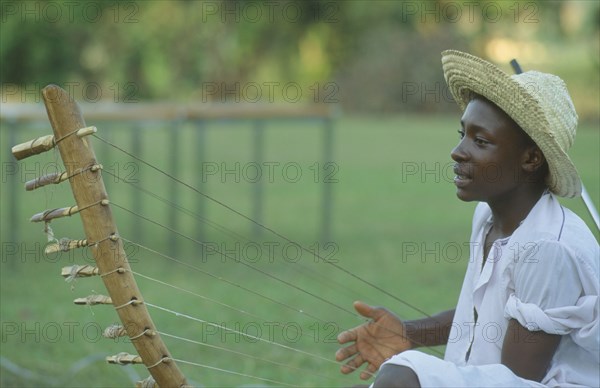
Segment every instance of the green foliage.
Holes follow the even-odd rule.
[[[233,88],[235,83],[296,82],[304,86],[335,82],[340,91],[338,99],[346,109],[354,112],[447,111],[451,109],[443,100],[443,83],[439,63],[439,51],[449,48],[463,49],[503,64],[508,53],[520,58],[524,68],[557,72],[571,87],[582,117],[598,119],[599,90],[586,86],[598,84],[598,3],[586,1],[531,1],[527,2],[489,1],[466,3],[442,1],[301,1],[283,0],[272,2],[246,1],[179,1],[109,2],[60,0],[51,2],[31,1],[3,1],[1,10],[0,71],[3,87],[17,85],[26,90],[50,83],[78,82],[82,84],[97,83],[103,87],[103,98],[110,99],[109,87],[134,85],[137,99],[201,100],[207,83]],[[493,50],[493,40],[506,41],[504,55]],[[407,96],[405,87],[419,86],[419,94]],[[420,94],[433,89],[435,97]]]

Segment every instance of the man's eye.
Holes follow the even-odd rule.
[[[485,140],[481,138],[478,138],[478,137],[474,139],[475,143],[481,145],[489,143]]]
[[[459,134],[460,139],[464,138],[465,133],[464,132],[463,130],[459,130],[457,131]]]

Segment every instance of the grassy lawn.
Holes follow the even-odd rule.
[[[320,123],[274,121],[264,127],[265,148],[261,162],[253,156],[251,124],[229,122],[209,123],[200,139],[189,123],[180,129],[176,161],[166,145],[175,128],[152,125],[141,134],[142,157],[246,215],[253,216],[253,193],[259,180],[264,196],[262,222],[282,235],[335,261],[335,265],[324,263],[265,230],[257,235],[253,224],[201,195],[175,184],[165,176],[94,139],[95,150],[105,169],[130,183],[104,175],[111,201],[166,225],[173,221],[182,237],[115,207],[114,212],[122,236],[188,264],[187,268],[134,245],[126,244],[134,271],[181,289],[137,277],[146,301],[210,323],[202,323],[148,307],[160,331],[230,350],[226,351],[162,336],[175,358],[294,385],[313,386],[347,386],[359,383],[358,376],[341,376],[333,359],[337,333],[364,321],[351,311],[354,299],[388,307],[404,319],[418,318],[421,314],[402,302],[407,302],[430,314],[455,305],[467,260],[473,203],[463,203],[455,198],[449,153],[457,140],[458,112],[456,116],[344,117],[335,123],[334,165],[323,165]],[[66,184],[31,192],[20,189],[24,181],[51,170],[59,158],[53,151],[18,164],[10,162],[7,131],[2,127],[2,260],[0,269],[2,386],[132,386],[131,379],[148,376],[143,367],[108,366],[98,357],[125,351],[136,352],[128,341],[101,339],[99,331],[118,319],[112,308],[74,306],[71,299],[105,291],[100,278],[64,282],[59,275],[61,266],[90,262],[87,250],[50,257],[41,254],[46,239],[39,224],[27,223],[28,216],[44,209],[71,205],[72,197]],[[596,205],[600,205],[598,172],[600,136],[597,125],[582,125],[571,154]],[[192,383],[208,386],[279,385],[209,368],[180,365]],[[321,197],[324,185],[333,185],[332,242],[320,241]],[[81,224],[77,216],[51,223],[56,237],[82,238]],[[106,132],[99,124],[100,136],[131,150],[131,132],[119,124]],[[141,195],[132,183],[185,208],[183,213],[143,191]],[[565,204],[591,223],[580,200],[565,200]],[[17,134],[17,143],[43,134],[41,128]],[[7,360],[35,374],[27,377],[6,368]],[[229,259],[190,239],[198,239],[228,254]],[[19,202],[9,203],[11,186],[18,185]],[[388,292],[392,297],[336,267],[340,267]],[[15,226],[8,216],[13,205],[19,217]]]

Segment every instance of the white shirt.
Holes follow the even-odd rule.
[[[596,240],[583,221],[568,209],[563,208],[552,194],[545,193],[510,238],[495,241],[483,266],[483,242],[493,219],[488,204],[480,203],[474,213],[470,258],[449,337],[444,361],[415,351],[404,352],[390,359],[388,363],[410,366],[417,374],[423,386],[541,386],[534,382],[519,378],[500,363],[502,347],[509,319],[514,319],[531,331],[539,330],[563,336],[542,384],[546,386],[600,386],[599,267],[600,251]],[[478,316],[475,324],[474,307]]]

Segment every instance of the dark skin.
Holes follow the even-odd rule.
[[[547,188],[544,182],[548,170],[543,154],[519,126],[497,106],[480,96],[475,96],[468,105],[461,119],[460,141],[450,154],[455,163],[457,195],[462,201],[483,201],[489,205],[493,216],[493,224],[485,240],[484,259],[488,254],[494,240],[510,236],[525,218]],[[455,310],[449,310],[429,318],[404,322],[384,308],[370,306],[357,302],[354,309],[372,321],[341,333],[338,337],[340,344],[350,344],[336,351],[336,361],[348,360],[341,368],[341,372],[346,374],[367,365],[360,375],[361,380],[370,378],[387,358],[404,351],[422,346],[433,346],[446,344]],[[511,318],[502,346],[501,362],[520,377],[539,382],[544,376],[562,337],[539,331],[531,332]],[[420,387],[418,378],[411,368],[394,365],[386,365],[378,373],[374,383],[374,387]]]

